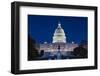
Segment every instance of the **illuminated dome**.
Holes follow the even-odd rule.
[[[61,42],[62,43],[66,43],[66,37],[63,29],[62,28],[60,23],[58,23],[58,26],[54,33],[53,39],[53,43],[57,43]]]

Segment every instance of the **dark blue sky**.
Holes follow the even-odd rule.
[[[50,43],[52,42],[52,39],[54,32],[58,25],[58,22],[60,22],[63,29],[64,29],[66,36],[66,38],[67,42],[71,42],[73,41],[77,43],[80,43],[81,40],[86,40],[87,42],[87,28],[88,30],[87,25],[88,27],[87,22],[88,18],[86,17],[79,17],[63,16],[51,16],[35,15],[28,15],[28,34],[39,43],[47,42]]]

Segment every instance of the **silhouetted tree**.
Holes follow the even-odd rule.
[[[80,46],[75,48],[73,53],[75,56],[75,58],[87,58],[88,54],[87,49],[84,48]]]
[[[40,57],[44,55],[44,50],[41,50],[40,53]]]
[[[37,60],[39,56],[38,51],[36,48],[36,41],[34,40],[29,36],[28,37],[28,60]]]
[[[83,40],[82,39],[79,45],[79,46],[84,48],[87,49],[88,48],[88,44],[87,41]]]

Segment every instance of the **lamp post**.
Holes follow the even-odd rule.
[[[61,59],[61,57],[60,46],[58,46],[57,57],[57,59]]]

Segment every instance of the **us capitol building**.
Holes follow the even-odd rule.
[[[63,54],[65,54],[65,52],[69,52],[73,51],[74,48],[78,47],[78,44],[74,43],[75,42],[69,43],[67,42],[67,38],[65,34],[64,30],[61,26],[61,24],[59,21],[57,28],[56,28],[52,38],[52,43],[49,43],[45,42],[42,44],[40,44],[39,52],[40,51],[49,52],[53,54],[57,54],[55,53],[60,52]]]

